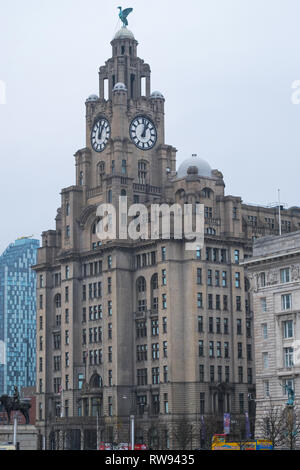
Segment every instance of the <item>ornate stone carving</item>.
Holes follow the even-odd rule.
[[[292,265],[291,268],[291,279],[292,281],[296,281],[300,279],[300,265]]]
[[[279,274],[277,269],[271,269],[267,274],[267,285],[274,285],[278,283],[278,276]]]

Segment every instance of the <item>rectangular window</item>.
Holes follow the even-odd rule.
[[[251,344],[247,344],[247,359],[248,361],[252,361],[252,346]]]
[[[285,339],[290,338],[292,338],[294,335],[293,320],[283,321],[283,336]]]
[[[214,357],[214,343],[215,342],[211,341],[209,343],[209,357],[212,357],[210,358]]]
[[[204,383],[204,365],[202,364],[200,365],[199,366],[199,381],[200,383]]]
[[[224,345],[224,356],[225,358],[229,358],[229,342],[225,342]]]
[[[266,298],[261,298],[261,308],[262,312],[267,312],[267,303]]]
[[[221,383],[222,383],[222,366],[218,366],[218,382]]]
[[[216,295],[216,310],[220,310],[221,308],[221,304],[220,295]]]
[[[213,309],[213,296],[212,294],[208,294],[208,309],[211,310]]]
[[[202,284],[202,270],[201,268],[197,268],[197,284],[200,285]]]
[[[210,269],[208,269],[207,274],[207,284],[208,286],[212,286],[212,270]]]
[[[213,318],[211,317],[209,317],[209,333],[213,333],[214,332],[213,323]]]
[[[152,344],[152,360],[158,360],[159,358],[159,343],[156,343]]]
[[[236,288],[240,288],[241,286],[240,276],[240,272],[236,272],[235,275],[235,286]]]
[[[151,326],[152,336],[158,336],[159,334],[159,324],[158,320],[152,320],[151,322]]]
[[[248,384],[252,384],[253,382],[253,377],[252,368],[248,368],[247,374],[247,378]]]
[[[240,257],[240,253],[239,250],[235,250],[234,253],[234,258],[235,264],[239,264]]]
[[[156,368],[152,368],[152,384],[155,385],[156,385],[160,383],[159,376],[159,369],[157,366]]]
[[[228,318],[224,318],[224,334],[228,334],[229,332],[229,322]]]
[[[197,307],[199,308],[203,308],[203,297],[202,293],[197,293]]]
[[[108,349],[108,362],[110,362],[111,364],[112,360],[112,346],[109,346]]]
[[[264,369],[268,369],[269,367],[269,359],[268,352],[264,352],[263,354],[262,352],[263,364]]]
[[[243,347],[242,343],[239,342],[237,345],[238,355],[238,359],[242,359],[243,355],[242,352],[243,354]]]
[[[267,339],[268,337],[268,327],[267,323],[263,323],[265,324],[262,324],[262,335],[263,339]]]
[[[236,309],[237,311],[241,311],[241,296],[236,296]]]
[[[225,366],[225,382],[228,383],[230,382],[230,368],[229,366]]]
[[[223,310],[226,311],[228,310],[228,297],[229,296],[225,295],[223,297]]]
[[[203,357],[204,355],[204,344],[203,340],[199,340],[198,344],[199,356],[199,357]]]
[[[270,397],[270,393],[269,380],[266,380],[263,382],[264,386],[264,396],[267,397],[265,398]]]
[[[161,253],[162,261],[165,261],[166,259],[166,247],[162,247],[161,249]]]
[[[241,319],[237,319],[237,335],[242,335],[242,321]]]
[[[167,298],[166,294],[162,294],[162,309],[165,309],[163,310],[167,309]]]
[[[280,272],[280,277],[281,283],[286,283],[290,282],[290,268],[284,268],[286,269],[281,269]]]
[[[163,317],[163,333],[166,334],[167,332],[167,317]]]
[[[210,382],[213,383],[215,379],[215,369],[213,365],[211,366],[210,367]]]
[[[223,271],[222,274],[222,285],[223,287],[227,287],[227,271]]]
[[[282,310],[286,310],[291,309],[292,305],[292,298],[291,294],[285,294],[281,296],[282,302]]]
[[[167,285],[167,276],[166,269],[163,269],[162,272],[162,285],[165,286]]]
[[[238,379],[239,383],[243,383],[243,368],[244,367],[240,366],[238,368]]]
[[[221,334],[221,318],[217,317],[219,318],[216,318],[216,332],[217,334]]]
[[[164,382],[167,383],[168,381],[168,366],[164,366]]]
[[[221,348],[221,342],[217,342],[217,356],[219,359],[222,355]]]
[[[243,414],[245,410],[244,407],[244,395],[245,394],[241,393],[239,395],[239,403],[240,413]]]
[[[284,366],[287,368],[293,367],[294,363],[294,358],[293,360],[294,352],[294,351],[292,347],[286,347],[288,348],[284,348]]]
[[[196,253],[196,259],[201,260],[201,250],[198,246],[197,248]]]
[[[200,414],[203,415],[205,414],[205,394],[206,393],[202,392],[200,394]]]
[[[215,272],[215,286],[218,287],[220,286],[220,272],[221,271],[217,270]]]

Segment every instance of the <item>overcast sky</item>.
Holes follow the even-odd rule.
[[[282,201],[289,206],[299,205],[300,105],[292,104],[292,83],[300,78],[300,0],[140,0],[131,0],[125,4],[117,0],[1,0],[0,49],[0,80],[6,84],[6,104],[0,104],[1,210],[0,253],[19,236],[32,235],[39,238],[42,231],[55,228],[54,219],[60,203],[60,190],[75,183],[74,153],[85,146],[85,99],[92,93],[98,94],[98,69],[111,55],[110,41],[119,27],[117,6],[133,7],[134,11],[129,17],[129,27],[139,42],[138,55],[150,64],[152,72],[152,90],[160,90],[166,98],[166,143],[178,148],[178,163],[195,153],[207,160],[211,166],[223,172],[226,185],[226,194],[241,196],[244,201],[266,205],[275,201],[280,187]]]

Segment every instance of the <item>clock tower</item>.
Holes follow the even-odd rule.
[[[76,153],[77,178],[77,185],[83,185],[87,191],[96,188],[101,188],[102,202],[110,202],[117,203],[120,194],[128,196],[128,203],[158,201],[165,195],[165,187],[170,175],[176,171],[176,149],[171,146],[165,145],[164,96],[159,92],[155,91],[151,93],[151,73],[150,66],[137,56],[137,48],[138,44],[132,32],[123,26],[116,34],[111,43],[112,47],[112,56],[99,71],[99,96],[91,95],[86,102],[86,148]]]

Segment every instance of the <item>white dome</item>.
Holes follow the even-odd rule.
[[[124,83],[118,82],[114,87],[113,89],[114,93],[116,91],[123,91],[127,92],[127,89]]]
[[[164,97],[162,93],[158,91],[153,91],[150,96],[150,98],[155,99],[164,99]]]
[[[114,38],[114,40],[119,39],[135,39],[133,33],[125,26],[123,26],[116,34]]]
[[[189,167],[196,167],[198,170],[198,175],[204,177],[211,177],[212,170],[210,166],[205,160],[201,158],[196,156],[193,156],[183,161],[179,167],[177,173],[177,178],[183,178],[187,176]]]
[[[89,102],[97,101],[99,98],[97,95],[93,94],[89,96],[86,101]]]

